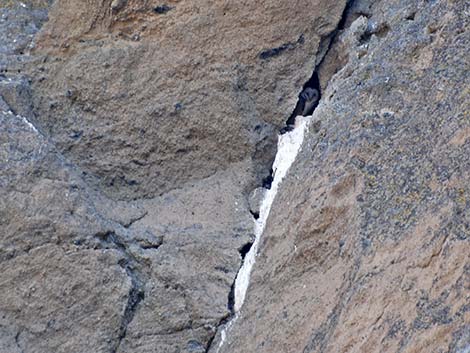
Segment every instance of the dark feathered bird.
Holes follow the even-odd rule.
[[[319,92],[316,88],[307,87],[299,94],[299,98],[295,108],[293,112],[289,118],[286,123],[287,126],[281,130],[281,134],[282,133],[292,130],[295,124],[295,118],[298,116],[307,116],[312,114],[314,109],[318,103],[319,97]]]

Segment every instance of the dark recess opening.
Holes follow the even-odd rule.
[[[244,244],[239,250],[238,250],[243,260],[244,260],[246,255],[249,251],[251,248],[253,244],[252,242]]]
[[[262,183],[262,187],[263,187],[269,190],[271,187],[273,180],[273,170],[271,167],[270,170],[269,175],[264,178],[263,177]]]
[[[319,95],[317,100],[309,110],[305,112],[304,116],[311,115],[318,105],[321,98],[320,80],[319,79],[318,74],[315,70],[312,75],[308,81],[304,84],[302,89],[299,94],[299,98],[293,111],[289,117],[286,121],[286,126],[280,130],[281,134],[292,130],[295,123],[295,117],[302,114],[298,114],[302,109],[303,102],[301,101],[300,96],[304,90],[308,88],[312,88],[317,90]]]
[[[299,95],[308,87],[318,90],[318,99],[311,109],[310,109],[303,115],[311,115],[318,105],[321,98],[321,93],[320,82],[316,68],[310,78],[304,85]],[[346,27],[348,18],[353,7],[354,0],[348,0],[345,7],[341,18],[338,24],[337,28],[331,36],[330,46],[333,44],[338,33]],[[295,123],[295,118],[298,114],[297,113],[299,110],[299,106],[301,103],[299,99],[294,110],[286,122],[286,126],[280,130],[281,135],[286,132],[291,131]],[[326,54],[317,66],[318,68],[322,63],[326,56]]]
[[[163,5],[156,6],[154,9],[154,12],[158,14],[164,14],[168,12],[173,9],[173,8],[165,4],[161,4]]]
[[[228,310],[232,313],[234,312],[235,296],[235,281],[234,281],[231,286],[231,288],[228,297]]]

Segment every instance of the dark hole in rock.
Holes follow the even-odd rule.
[[[235,279],[233,283],[232,283],[230,291],[228,297],[228,302],[227,306],[228,310],[232,313],[234,312],[235,296]]]
[[[256,220],[259,219],[259,213],[258,212],[254,212],[250,210],[250,212],[252,215]]]
[[[249,252],[253,244],[252,242],[244,244],[240,249],[239,247],[239,252],[243,260],[244,259],[245,259],[246,254]]]
[[[270,189],[273,181],[273,171],[271,167],[270,172],[270,173],[267,177],[263,178],[262,182],[262,186],[267,189]]]
[[[215,266],[215,270],[222,272],[226,274],[230,272],[229,269],[223,266]]]
[[[82,137],[83,133],[83,131],[81,130],[73,130],[69,135],[69,137],[73,139],[77,139],[81,137]]]
[[[181,103],[179,103],[179,102],[175,104],[174,107],[174,112],[177,113],[181,111],[183,107]]]
[[[232,283],[230,291],[228,297],[228,302],[227,307],[228,305],[228,310],[232,313],[234,312],[235,296],[235,279],[233,283]],[[242,258],[242,260],[244,260],[246,255],[252,247],[253,243],[246,243],[238,250]]]
[[[154,12],[158,14],[164,14],[172,10],[172,7],[169,6],[165,4],[157,6],[154,8]]]
[[[415,20],[416,12],[413,12],[411,13],[405,17],[406,20],[413,21]]]
[[[318,74],[315,70],[312,75],[308,81],[304,84],[293,112],[289,117],[286,122],[286,126],[281,129],[280,133],[282,134],[287,132],[293,130],[295,124],[295,120],[297,116],[307,116],[312,114],[318,105],[321,98],[320,80],[319,79]]]

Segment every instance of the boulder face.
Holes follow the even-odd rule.
[[[189,181],[210,176],[234,163],[245,160],[250,161],[256,176],[268,169],[275,152],[275,135],[291,112],[302,86],[312,73],[321,41],[334,31],[344,8],[345,0],[334,2],[323,0],[293,2],[283,1],[171,1],[163,5],[152,1],[96,1],[85,6],[74,0],[56,1],[50,12],[50,19],[37,39],[37,54],[48,55],[43,66],[48,77],[33,84],[37,92],[37,122],[52,138],[61,151],[87,173],[87,178],[113,198],[128,199],[154,196],[183,185]]]
[[[93,1],[5,0],[0,8],[0,73],[0,343],[0,353],[95,352],[99,353],[394,352],[470,352],[470,262],[469,223],[470,178],[469,4],[465,1],[425,0],[287,1],[204,1],[97,0]],[[234,282],[244,257],[254,239],[253,221],[270,180],[277,133],[294,109],[298,93],[311,77],[316,79],[322,97],[304,136],[302,147],[274,199],[242,310],[234,316]]]
[[[0,4],[0,27],[9,35],[0,37],[0,225],[0,260],[4,269],[0,275],[0,352],[208,352],[221,323],[233,314],[232,287],[244,253],[253,240],[253,218],[250,213],[249,194],[268,173],[275,151],[276,134],[294,107],[299,91],[308,79],[339,21],[346,2],[280,3],[185,2],[99,1],[83,3],[75,1],[8,1]]]
[[[367,7],[359,0],[347,11],[349,26],[338,34],[326,58],[345,58],[319,68],[325,72],[343,62],[344,66],[333,76],[313,117],[318,123],[310,127],[296,161],[283,184],[272,208],[244,306],[220,352],[467,352],[470,348],[470,234],[468,209],[470,197],[469,178],[470,129],[469,60],[470,41],[468,3],[457,1],[376,1]]]

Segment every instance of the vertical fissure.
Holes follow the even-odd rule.
[[[95,236],[103,242],[110,245],[120,251],[125,256],[117,264],[124,270],[131,281],[131,287],[129,291],[127,300],[123,315],[122,315],[116,342],[111,348],[110,353],[117,353],[123,341],[126,337],[129,325],[133,320],[136,313],[141,303],[145,298],[145,289],[144,291],[145,282],[144,273],[142,273],[139,262],[129,251],[124,241],[121,241],[115,233],[111,232],[108,232],[104,234],[98,234]]]
[[[321,41],[316,58],[317,62],[311,76],[304,84],[299,94],[299,98],[293,111],[286,120],[285,125],[279,132],[277,152],[269,176],[264,179],[262,185],[267,191],[261,205],[258,217],[254,217],[255,225],[255,240],[242,260],[241,266],[232,285],[228,299],[228,305],[231,315],[228,319],[221,322],[219,326],[223,326],[219,343],[215,353],[218,353],[225,341],[227,335],[234,323],[238,318],[248,287],[250,274],[257,254],[260,240],[275,197],[279,186],[295,159],[302,144],[305,131],[310,119],[305,117],[311,116],[319,104],[322,96],[321,81],[319,73],[322,66],[339,33],[345,28],[349,12],[355,0],[349,0],[346,4],[337,27]],[[214,337],[208,345],[207,352],[209,352],[213,343]],[[325,88],[329,81],[330,77],[326,82]],[[318,54],[322,54],[319,59]]]

